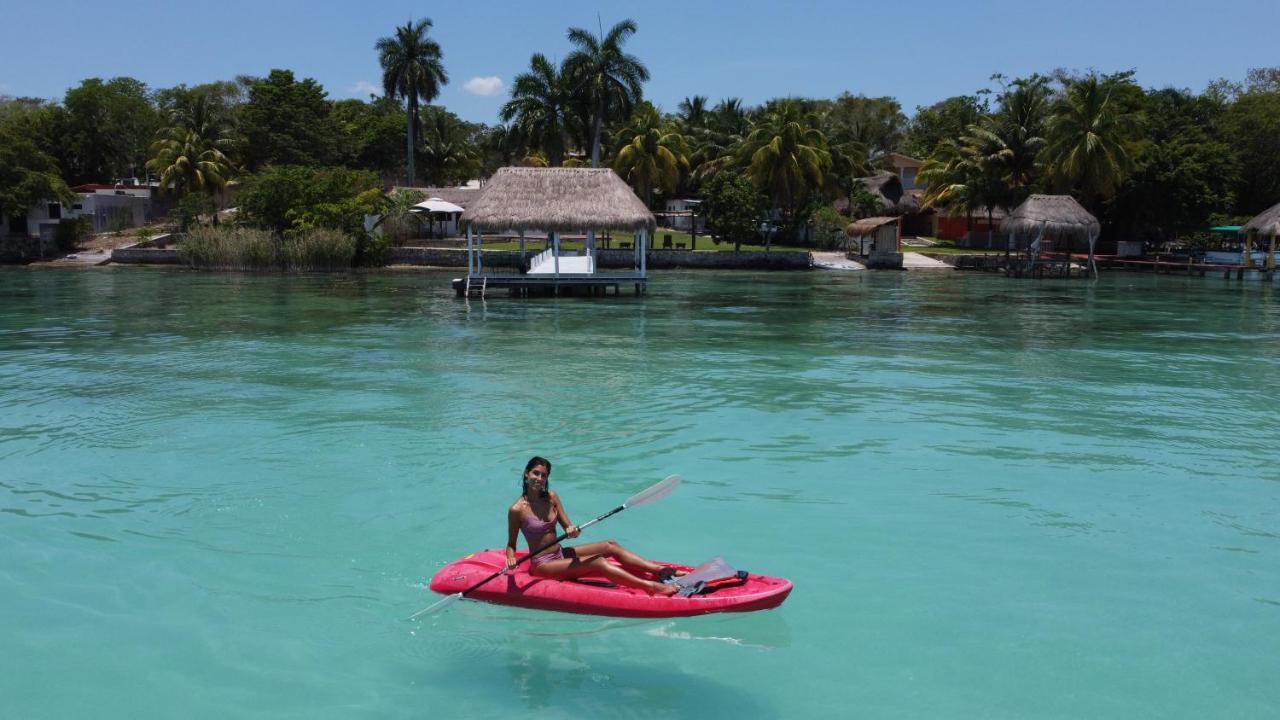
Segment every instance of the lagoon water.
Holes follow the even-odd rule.
[[[122,268],[97,271],[0,270],[0,715],[12,718],[509,718],[514,717],[1275,718],[1280,701],[1280,289],[1255,282],[1110,274],[1095,282],[1027,281],[964,273],[663,273],[644,298],[459,301],[448,288],[449,273],[409,272],[334,278],[223,275]],[[424,582],[445,561],[505,542],[504,509],[515,497],[524,460],[546,454],[574,521],[584,522],[672,472],[686,479],[674,495],[591,528],[655,558],[699,562],[719,553],[737,566],[793,579],[796,592],[775,612],[664,621],[621,620],[531,612],[470,603],[410,623],[405,616],[434,601]]]

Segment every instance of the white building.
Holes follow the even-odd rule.
[[[702,200],[687,198],[673,198],[665,201],[664,211],[657,214],[658,223],[664,227],[689,232],[695,220],[698,234],[706,234],[705,220],[697,213]]]

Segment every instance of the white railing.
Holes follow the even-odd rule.
[[[550,261],[554,257],[554,252],[553,248],[548,248],[531,259],[527,269],[531,270],[546,262]]]

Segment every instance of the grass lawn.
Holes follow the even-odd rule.
[[[672,249],[692,250],[694,242],[689,234],[681,231],[659,229],[656,233],[656,244],[651,237],[650,246],[661,250],[665,235],[670,235],[672,240]],[[697,251],[733,252],[734,246],[729,243],[716,244],[709,235],[699,234],[696,243]],[[634,236],[631,232],[615,231],[610,233],[611,238],[609,248],[618,249],[621,242],[634,243]],[[519,240],[499,242],[485,242],[482,249],[503,250],[519,250]],[[775,244],[771,246],[771,251],[788,251],[811,252],[813,248]],[[526,249],[532,253],[540,252],[544,247],[543,240],[527,240]],[[582,248],[583,241],[572,240],[560,242],[563,250],[578,250]],[[745,244],[741,246],[742,251],[765,251],[765,245],[749,245]],[[597,247],[604,247],[601,238],[597,236]],[[685,248],[675,248],[682,243]]]
[[[1004,249],[958,248],[953,240],[940,240],[928,237],[936,243],[932,246],[926,247],[911,247],[903,244],[903,252],[916,252],[928,254],[934,253],[941,254],[976,255],[1004,254]]]

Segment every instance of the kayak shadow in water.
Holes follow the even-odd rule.
[[[748,648],[766,650],[791,647],[791,631],[783,613],[776,611],[765,611],[750,613],[718,613],[682,618],[636,619],[548,612],[490,605],[473,605],[465,612],[483,619],[484,623],[509,621],[518,625],[516,633],[537,638],[564,639],[592,637],[618,632],[639,631],[649,636],[682,641],[716,642]]]
[[[571,716],[607,716],[612,718],[699,717],[780,717],[779,710],[745,688],[733,687],[700,675],[679,672],[662,665],[637,663],[610,658],[584,658],[578,638],[544,643],[539,647],[509,651],[507,659],[507,669],[518,697],[531,710],[553,709]]]

